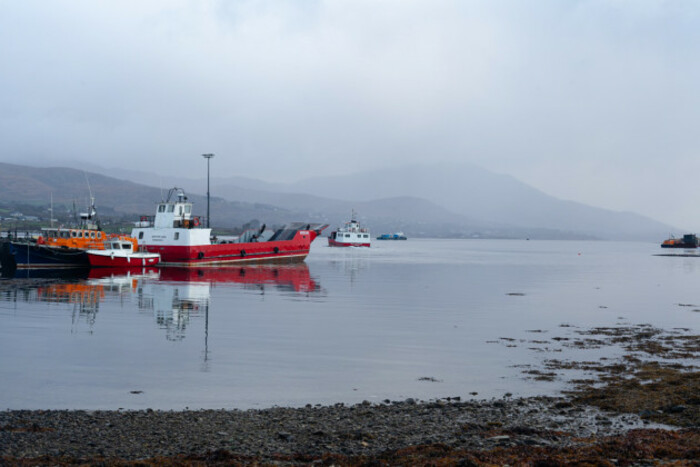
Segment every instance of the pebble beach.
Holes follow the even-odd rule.
[[[439,446],[452,452],[487,452],[496,449],[528,449],[577,448],[592,438],[601,439],[623,435],[634,429],[674,429],[652,424],[633,414],[608,414],[594,407],[577,405],[564,398],[537,397],[533,398],[483,401],[438,400],[434,401],[386,401],[381,404],[362,403],[357,405],[309,406],[302,408],[273,408],[262,410],[140,411],[7,411],[0,413],[0,442],[2,457],[8,464],[33,461],[39,464],[45,461],[70,464],[99,459],[126,462],[166,459],[181,462],[205,459],[213,453],[235,455],[239,462],[279,464],[301,464],[330,455],[342,456],[351,465],[354,459],[369,459],[413,446]]]

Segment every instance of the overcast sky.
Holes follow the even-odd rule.
[[[45,165],[86,160],[109,167],[126,167],[183,176],[207,171],[201,153],[215,153],[211,174],[247,176],[272,181],[292,181],[314,175],[338,174],[417,162],[464,161],[513,176],[552,195],[610,209],[635,211],[681,227],[700,231],[700,7],[697,0],[411,1],[354,0],[242,1],[126,0],[102,1],[0,0],[0,161]]]

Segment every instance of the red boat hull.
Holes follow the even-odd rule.
[[[142,245],[143,250],[153,253],[159,253],[161,257],[161,264],[169,266],[204,267],[240,263],[263,262],[288,262],[303,261],[308,255],[312,241],[317,237],[318,232],[311,230],[301,230],[290,240],[238,243],[229,243],[194,245]]]
[[[141,258],[135,257],[111,256],[92,254],[88,253],[88,259],[91,267],[129,268],[153,267],[159,263],[159,257],[154,257]]]
[[[371,247],[370,243],[349,243],[339,242],[329,237],[328,242],[329,246],[334,247]]]

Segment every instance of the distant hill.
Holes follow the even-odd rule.
[[[131,218],[135,221],[141,215],[152,215],[155,211],[155,204],[167,195],[167,190],[110,177],[91,172],[62,167],[39,168],[0,163],[0,199],[5,203],[14,203],[49,205],[52,198],[55,211],[59,209],[72,209],[74,203],[78,211],[85,211],[90,204],[90,192],[93,196],[100,216],[117,216]],[[274,225],[295,221],[313,221],[302,214],[277,207],[256,203],[233,202],[227,201],[220,197],[212,197],[210,201],[213,225],[224,228],[238,227],[255,219]],[[190,200],[194,202],[195,215],[206,216],[206,196],[188,193]]]
[[[600,239],[658,241],[679,230],[635,213],[612,211],[554,198],[509,176],[494,173],[475,166],[465,164],[412,166],[333,177],[316,177],[290,184],[271,183],[242,177],[223,178],[213,177],[211,182],[213,226],[236,227],[255,219],[270,225],[296,221],[321,222],[337,226],[350,219],[352,209],[358,212],[358,220],[371,227],[373,234],[403,230],[408,236],[573,239]],[[47,203],[52,193],[55,203],[70,203],[80,199],[79,208],[86,206],[89,196],[88,181],[101,213],[151,214],[155,203],[163,197],[163,189],[148,185],[161,179],[155,175],[133,171],[104,170],[102,174],[74,169],[64,168],[35,168],[0,163],[0,199]],[[198,215],[204,215],[206,210],[206,179],[177,179],[177,185],[185,188],[193,201]],[[104,173],[121,174],[131,182],[108,176]]]
[[[518,236],[532,232],[532,237],[551,236],[556,238],[587,237],[622,240],[645,240],[656,241],[679,229],[635,213],[610,211],[552,197],[507,175],[497,174],[476,166],[467,164],[436,164],[411,166],[373,171],[343,176],[311,178],[291,184],[273,186],[265,183],[265,190],[275,189],[280,192],[301,193],[361,201],[404,196],[411,196],[429,201],[456,215],[454,219],[469,219],[468,224],[479,230],[486,230],[497,236]],[[231,182],[220,187],[232,186]]]

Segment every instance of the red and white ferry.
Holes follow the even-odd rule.
[[[328,245],[332,247],[371,247],[371,237],[369,229],[362,227],[359,222],[355,220],[356,216],[355,212],[353,210],[351,221],[345,223],[345,226],[333,231],[328,238]]]
[[[308,255],[311,243],[327,225],[294,223],[274,231],[265,230],[265,226],[253,232],[249,231],[237,238],[218,239],[211,234],[211,229],[200,226],[200,218],[192,216],[192,203],[188,201],[183,189],[174,188],[169,191],[166,201],[158,203],[155,216],[151,217],[144,216],[132,231],[132,236],[137,239],[139,247],[145,251],[160,254],[161,265],[172,266],[214,266],[245,262],[276,261],[302,261]]]
[[[133,242],[116,238],[106,241],[103,249],[90,249],[86,250],[88,260],[91,267],[129,268],[138,267],[151,267],[157,265],[160,260],[160,255],[156,253],[133,251]]]

